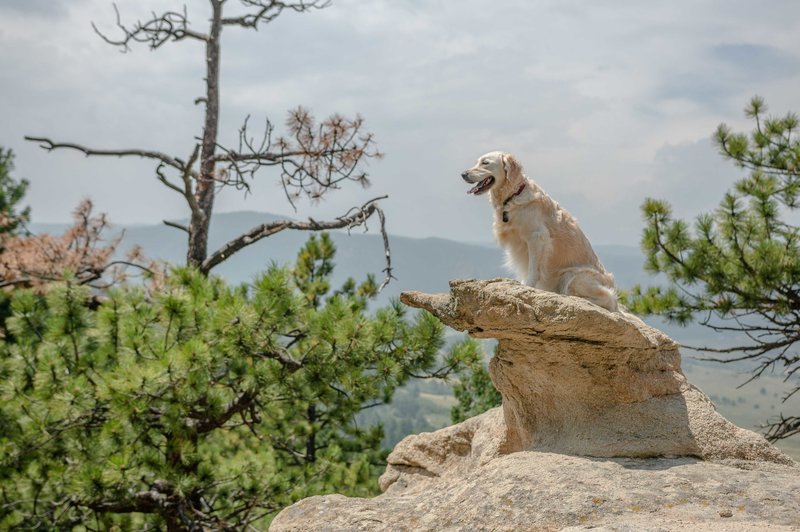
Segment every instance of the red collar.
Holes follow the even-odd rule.
[[[522,193],[527,183],[523,181],[517,190],[503,202],[503,206],[505,206],[515,197]]]
[[[509,214],[507,208],[507,204],[515,197],[522,193],[526,185],[526,181],[523,181],[518,189],[510,196],[503,202],[503,206],[502,219],[505,224],[509,221]]]

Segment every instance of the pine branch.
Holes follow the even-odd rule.
[[[167,505],[167,495],[154,490],[136,492],[132,497],[124,499],[112,501],[102,500],[91,501],[86,503],[74,503],[75,506],[83,506],[99,513],[162,513]]]
[[[268,351],[261,351],[253,355],[257,357],[276,360],[280,362],[287,371],[293,373],[303,367],[303,361],[298,361],[291,357],[288,352],[283,349],[272,349]]]
[[[257,397],[257,392],[253,391],[246,391],[234,400],[220,416],[213,418],[204,420],[196,425],[194,429],[197,434],[202,434],[210,432],[225,425],[225,423],[237,414],[245,411],[251,408]]]

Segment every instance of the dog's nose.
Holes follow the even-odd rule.
[[[468,171],[465,171],[461,173],[461,177],[465,180],[467,180],[468,176]]]

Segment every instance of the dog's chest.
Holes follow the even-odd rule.
[[[544,219],[538,211],[538,209],[533,208],[529,205],[519,205],[509,209],[505,209],[507,222],[503,220],[503,208],[495,209],[494,218],[494,233],[497,240],[502,246],[513,246],[526,241],[534,234],[541,234],[547,231],[547,226]]]

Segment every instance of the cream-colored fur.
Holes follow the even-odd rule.
[[[619,311],[613,275],[606,271],[574,218],[536,184],[525,176],[519,163],[510,153],[490,152],[480,157],[475,166],[461,174],[468,183],[479,183],[469,192],[477,194],[488,192],[494,215],[493,227],[495,238],[506,251],[507,265],[529,286],[562,294],[581,297],[611,311]],[[522,183],[526,183],[521,192],[515,195]],[[508,221],[503,220],[504,210]]]

